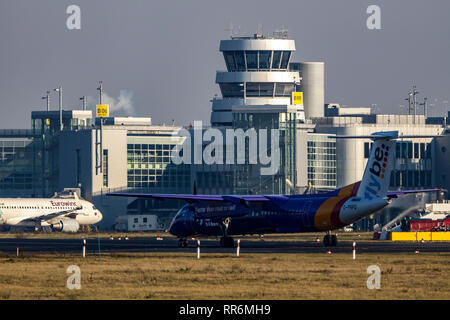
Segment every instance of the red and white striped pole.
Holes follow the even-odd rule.
[[[353,242],[353,260],[357,259],[356,258],[356,242]]]
[[[237,244],[237,257],[239,257],[240,251],[240,239],[238,239]]]

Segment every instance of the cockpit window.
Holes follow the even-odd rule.
[[[186,205],[185,207],[184,207],[178,211],[179,212],[175,215],[175,219],[178,219],[186,214],[187,211],[188,213],[189,209]]]

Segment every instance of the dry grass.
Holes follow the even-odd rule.
[[[103,255],[100,260],[93,255],[83,259],[77,255],[27,255],[20,257],[9,255],[0,255],[0,299],[450,299],[450,253],[430,254],[360,254],[355,262],[349,254],[243,254],[240,258],[227,254],[203,254],[199,261],[194,253],[146,253],[144,254],[115,254]],[[382,270],[380,290],[370,290],[366,288],[367,266],[377,264]],[[66,270],[69,265],[78,265],[81,269],[81,290],[70,290],[66,288],[67,275]]]
[[[27,233],[21,232],[0,232],[0,239],[7,239],[11,238],[22,239],[41,239],[45,238],[58,239],[66,239],[97,238],[97,232],[79,232],[74,234],[70,233],[52,232],[53,233],[37,232],[31,232]],[[321,242],[322,241],[324,233],[317,232],[319,233],[306,233],[284,234],[270,234],[266,235],[261,239],[258,235],[236,236],[235,238],[245,239],[247,241],[258,241],[262,240],[267,241],[306,241],[313,242],[318,236]],[[124,233],[103,231],[99,233],[100,238],[104,239],[112,236],[115,238],[128,236],[130,238],[154,237],[175,238],[174,236],[163,231],[138,232]],[[373,236],[373,232],[337,232],[339,241],[370,240]]]

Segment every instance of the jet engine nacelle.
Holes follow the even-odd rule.
[[[51,228],[58,231],[63,232],[70,232],[74,233],[78,231],[80,226],[80,225],[77,220],[69,218],[62,218],[64,219],[60,219],[57,223],[51,225]]]

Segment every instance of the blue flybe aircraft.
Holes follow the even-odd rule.
[[[187,237],[198,236],[221,236],[220,245],[224,247],[234,247],[233,235],[281,233],[326,232],[323,242],[325,246],[337,246],[337,238],[330,231],[347,226],[382,209],[390,203],[391,199],[404,194],[439,191],[434,189],[395,191],[388,191],[391,171],[394,166],[396,138],[419,138],[432,136],[399,136],[397,131],[373,133],[369,136],[336,136],[336,138],[367,138],[373,141],[371,152],[362,180],[327,193],[294,195],[202,195],[123,193],[109,193],[108,196],[119,196],[164,199],[181,199],[189,203],[182,207],[173,219],[168,231],[179,238],[179,245],[183,247],[187,246]]]

